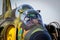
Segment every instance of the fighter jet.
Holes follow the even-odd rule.
[[[47,30],[49,34],[47,34],[51,36],[52,40],[58,40],[57,38],[60,38],[60,36],[58,36],[58,30],[57,30],[58,28],[56,28],[54,25],[51,24],[54,23],[57,24],[57,27],[59,26],[60,27],[59,23],[56,22],[52,22],[48,24],[44,24],[44,23],[42,23],[41,15],[39,14],[40,10],[35,10],[33,7],[30,6],[30,5],[26,5],[26,4],[21,5],[20,6],[14,9],[11,8],[11,3],[10,0],[3,0],[3,11],[2,11],[2,15],[0,16],[0,38],[1,40],[26,40],[26,39],[33,40],[32,37],[34,37],[35,36],[35,31],[36,31],[37,34],[37,31],[35,30],[34,32],[31,31],[31,32],[29,30],[31,30],[31,28],[33,29],[37,27],[30,27],[31,26],[31,23],[33,25],[35,24],[35,22],[39,22],[39,24],[41,24],[41,26],[44,26],[46,31]],[[25,36],[25,38],[24,37],[25,34],[29,34],[30,33],[34,34],[31,36],[30,34],[29,37],[27,38],[28,35]],[[38,19],[38,21],[35,20],[33,19]],[[39,39],[39,38],[36,38],[36,39]],[[21,25],[23,26],[21,27]],[[38,28],[40,30],[39,27]],[[43,27],[42,29],[44,29]],[[22,37],[22,35],[24,36]],[[39,35],[38,37],[40,37]],[[35,40],[35,37],[34,40]],[[24,25],[26,25],[24,26]],[[32,20],[33,20],[33,21]],[[34,22],[35,21],[35,22]],[[32,22],[32,23],[31,22]],[[26,27],[25,27],[26,26]],[[28,31],[27,31],[28,30]],[[28,32],[29,32],[29,33]],[[38,32],[39,33],[39,32]],[[37,36],[37,35],[36,35]]]

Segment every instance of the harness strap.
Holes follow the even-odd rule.
[[[31,29],[26,35],[24,39],[25,40],[29,40],[31,35],[38,31],[45,31],[39,27],[35,27]]]

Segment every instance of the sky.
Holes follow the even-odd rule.
[[[18,7],[23,4],[28,4],[32,6],[35,10],[41,10],[40,14],[41,14],[43,21],[43,23],[48,24],[51,22],[55,21],[59,23],[60,23],[60,0],[11,0],[11,3],[12,9],[16,9],[14,8]],[[0,0],[0,16],[2,13],[2,0]]]

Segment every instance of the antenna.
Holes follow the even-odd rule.
[[[15,6],[17,9],[17,3],[15,1]]]

